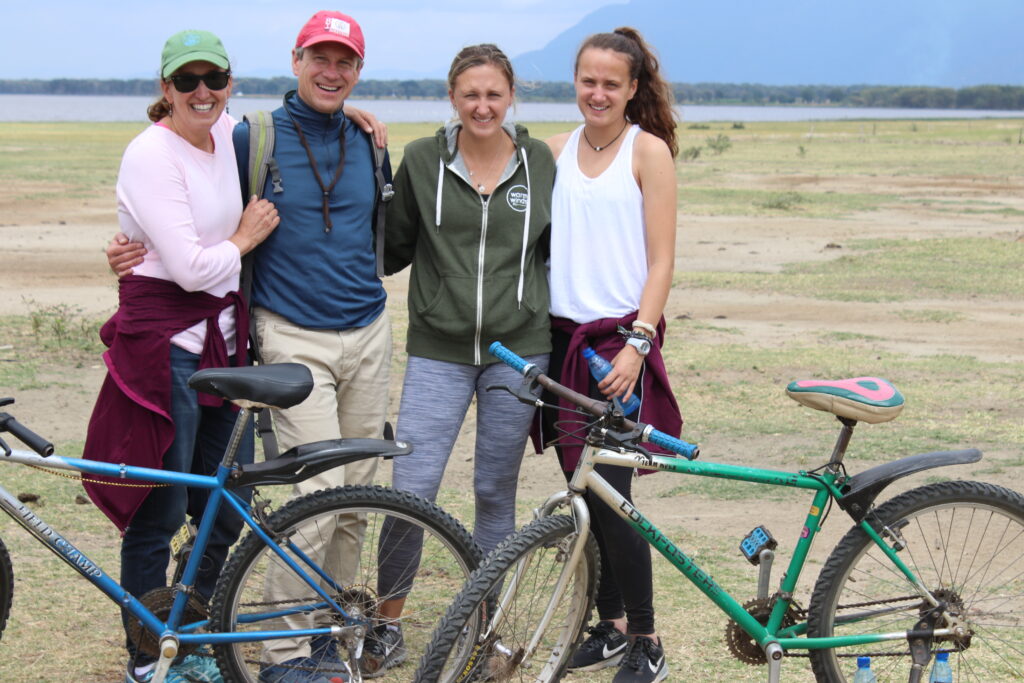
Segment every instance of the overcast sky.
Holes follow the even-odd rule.
[[[193,28],[209,30],[221,37],[233,61],[235,73],[241,76],[290,75],[289,54],[301,25],[319,9],[337,9],[353,16],[363,28],[368,48],[363,78],[393,78],[400,74],[439,77],[445,73],[454,54],[465,45],[482,42],[495,42],[512,57],[528,50],[537,49],[599,6],[625,3],[621,0],[435,0],[428,3],[399,0],[350,1],[334,6],[318,2],[267,0],[176,0],[161,2],[126,1],[3,0],[1,13],[5,36],[0,43],[0,78],[155,78],[164,41],[176,31]]]

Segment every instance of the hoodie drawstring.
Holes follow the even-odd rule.
[[[439,168],[437,184],[436,199],[435,222],[435,226],[439,229],[441,222],[442,196],[444,173],[444,161],[439,156]]]
[[[517,289],[517,303],[520,310],[522,307],[522,301],[524,289],[525,269],[525,263],[529,234],[531,211],[532,200],[529,169],[527,155],[525,147],[520,147],[526,179],[527,197],[526,208],[524,218],[519,279]]]

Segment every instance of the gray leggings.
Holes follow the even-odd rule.
[[[414,453],[393,459],[393,488],[410,491],[432,501],[436,500],[446,465],[473,396],[477,399],[477,423],[474,468],[475,518],[474,539],[486,554],[515,530],[515,502],[519,471],[535,407],[521,403],[505,390],[486,391],[489,385],[519,386],[522,376],[501,362],[482,367],[409,356],[405,374],[396,437],[414,444]],[[403,523],[396,522],[382,533],[379,551],[381,594],[393,596],[407,592],[419,563],[421,544],[410,538]],[[525,357],[546,372],[548,365],[548,354]],[[389,542],[388,538],[403,539],[400,544]]]

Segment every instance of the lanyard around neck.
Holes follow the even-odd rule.
[[[319,172],[316,160],[303,132],[288,106],[288,98],[297,91],[291,91],[284,96],[284,109],[294,125],[301,143],[305,151],[317,182],[322,192],[322,209],[324,221],[324,233],[330,232],[333,226],[330,216],[329,205],[330,194],[336,185],[342,174],[345,157],[345,145],[344,120],[342,120],[342,126],[339,132],[339,161],[332,180],[329,186],[325,185]]]

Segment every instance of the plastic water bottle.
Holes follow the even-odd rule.
[[[877,680],[870,667],[870,657],[866,656],[861,656],[857,658],[857,671],[853,679],[853,683],[876,683]]]
[[[949,652],[938,652],[935,656],[929,679],[929,683],[952,683],[953,679],[953,675],[951,667],[949,663]]]
[[[591,347],[585,346],[582,352],[583,357],[587,363],[592,376],[599,382],[614,368],[606,359],[599,355]],[[628,401],[622,402],[623,414],[628,416],[635,412],[640,406],[640,401],[634,393]],[[617,397],[621,401],[622,395]]]

